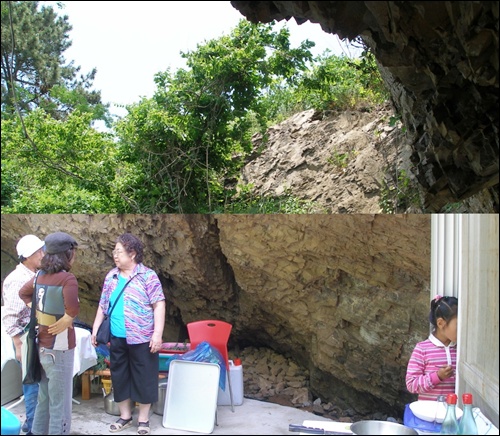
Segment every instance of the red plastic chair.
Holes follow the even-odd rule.
[[[231,409],[234,412],[233,398],[231,384],[231,379],[229,373],[229,363],[227,345],[232,327],[232,325],[224,321],[218,320],[202,320],[193,322],[187,324],[187,328],[190,342],[190,349],[194,350],[201,342],[206,341],[220,352],[225,362],[230,397]]]

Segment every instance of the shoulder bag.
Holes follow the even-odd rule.
[[[41,367],[36,326],[37,322],[36,317],[36,283],[39,271],[37,272],[34,279],[31,312],[31,317],[28,331],[23,335],[22,352],[22,364],[23,384],[35,384],[40,382],[41,378]]]
[[[113,310],[125,289],[132,279],[131,277],[124,286],[108,313],[104,315],[104,318],[96,334],[96,340],[98,344],[102,344],[107,345],[110,341],[111,337],[110,324],[110,317]]]

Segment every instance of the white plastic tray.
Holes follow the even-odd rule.
[[[166,428],[210,434],[213,430],[215,423],[220,371],[219,365],[214,363],[174,360],[170,363],[165,405],[162,425]]]

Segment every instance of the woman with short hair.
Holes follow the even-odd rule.
[[[143,264],[143,243],[135,236],[127,232],[117,238],[113,253],[113,258],[116,266],[106,275],[95,319],[93,324],[92,343],[97,346],[96,335],[105,315],[109,313],[111,306],[115,305],[110,316],[111,339],[110,344],[110,367],[114,398],[120,408],[120,418],[109,426],[109,432],[117,432],[132,426],[132,406],[136,401],[139,405],[137,434],[142,435],[150,434],[149,415],[151,404],[158,401],[159,353],[163,342],[162,338],[165,319],[165,298],[161,283],[156,272]]]

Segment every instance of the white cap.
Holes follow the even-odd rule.
[[[34,254],[38,250],[43,247],[45,243],[36,236],[34,235],[26,235],[19,240],[16,247],[17,253],[19,257],[27,258]]]

